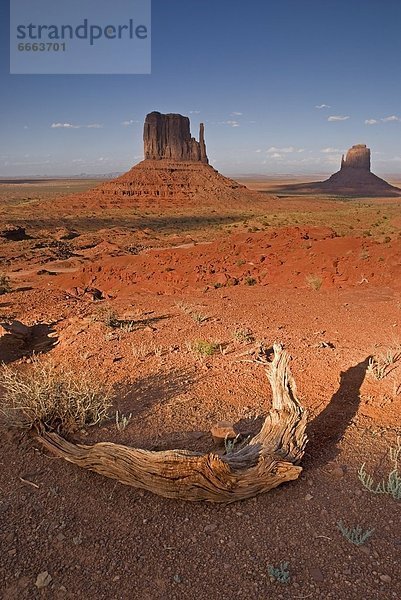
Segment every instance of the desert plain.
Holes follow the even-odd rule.
[[[242,179],[233,199],[186,202],[143,197],[98,201],[97,186],[109,185],[95,180],[0,181],[0,265],[9,287],[0,297],[0,323],[17,321],[33,329],[28,342],[0,327],[0,362],[27,373],[37,360],[68,368],[82,378],[88,373],[113,385],[113,399],[108,418],[95,426],[81,429],[69,437],[76,443],[107,441],[149,450],[182,449],[224,452],[211,438],[210,429],[216,422],[229,421],[243,438],[253,434],[271,405],[271,393],[264,368],[253,361],[255,344],[281,342],[292,356],[291,367],[302,405],[308,412],[308,443],[299,479],[249,500],[225,505],[170,500],[118,483],[47,454],[33,438],[12,428],[2,427],[0,488],[1,542],[0,579],[3,599],[31,598],[180,600],[205,598],[387,600],[401,597],[399,564],[401,548],[400,503],[389,494],[373,494],[360,482],[361,465],[379,484],[394,468],[388,452],[401,444],[401,199],[298,194],[285,189],[297,179]],[[339,524],[370,533],[365,543],[356,546],[340,532]],[[290,580],[282,584],[271,572],[286,562]]]

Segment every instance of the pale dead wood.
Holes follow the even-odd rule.
[[[117,480],[124,484],[147,490],[164,497],[196,501],[202,500],[226,503],[249,498],[272,489],[285,482],[297,479],[303,469],[298,464],[303,455],[307,441],[306,429],[306,413],[302,408],[296,396],[296,387],[289,368],[289,354],[278,344],[274,344],[274,361],[266,367],[273,394],[272,409],[268,414],[260,431],[245,447],[221,457],[213,453],[205,454],[176,450],[157,452],[142,450],[111,443],[98,443],[91,446],[73,444],[57,434],[43,431],[37,436],[43,446],[57,456],[82,467]]]

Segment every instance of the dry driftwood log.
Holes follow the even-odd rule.
[[[147,490],[164,497],[196,501],[202,500],[227,503],[252,497],[276,487],[282,483],[297,479],[303,469],[298,464],[302,457],[307,442],[306,429],[306,413],[302,408],[296,396],[296,387],[289,368],[289,354],[278,344],[274,344],[274,360],[268,364],[267,374],[272,388],[273,398],[272,408],[267,416],[259,433],[245,446],[222,457],[212,453],[204,455],[192,452],[177,450],[156,452],[137,449],[111,443],[98,443],[92,446],[76,445],[67,441],[56,433],[41,432],[37,438],[52,453],[77,465],[117,480],[124,484]]]

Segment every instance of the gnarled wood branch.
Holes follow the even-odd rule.
[[[226,503],[249,498],[272,489],[285,482],[297,479],[303,469],[299,465],[307,442],[306,429],[306,414],[296,397],[296,387],[289,368],[289,354],[278,344],[274,344],[274,361],[268,365],[268,376],[272,389],[273,398],[272,409],[268,414],[260,431],[247,445],[222,457],[214,453],[202,454],[178,450],[156,452],[137,449],[111,443],[97,443],[92,446],[72,444],[56,433],[42,432],[37,436],[43,446],[57,456],[77,465],[117,480],[124,484],[147,490],[164,497],[196,501],[202,500]]]

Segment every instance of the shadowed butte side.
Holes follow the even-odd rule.
[[[364,144],[358,144],[351,147],[341,161],[341,168],[328,179],[322,182],[299,184],[287,187],[288,191],[299,192],[305,194],[331,194],[351,196],[382,197],[395,197],[401,195],[401,189],[391,185],[383,179],[371,172],[371,150]]]

